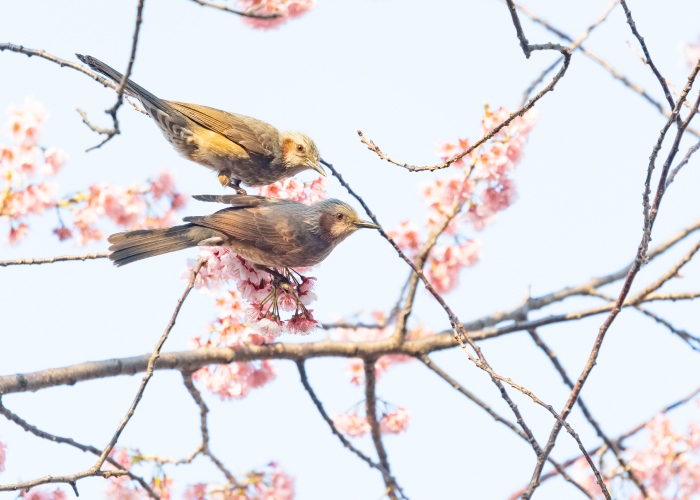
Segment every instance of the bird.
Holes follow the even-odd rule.
[[[196,246],[216,246],[227,247],[240,256],[252,262],[255,269],[264,271],[278,278],[284,278],[274,268],[297,268],[314,266],[324,260],[340,242],[361,228],[381,229],[377,224],[361,220],[356,211],[348,204],[336,199],[327,199],[309,206],[296,201],[268,197],[236,194],[232,195],[196,195],[192,197],[198,201],[225,203],[231,206],[210,215],[187,217],[183,219],[187,224],[166,228],[127,231],[111,235],[108,239],[111,244],[109,257],[117,267],[144,259]]]
[[[320,154],[313,140],[306,134],[289,130],[281,131],[264,121],[238,114],[230,113],[209,107],[160,99],[128,78],[125,83],[125,92],[139,100],[160,129],[166,139],[181,156],[200,164],[218,173],[218,179],[222,186],[230,186],[240,194],[246,194],[240,183],[253,187],[268,185],[311,168],[326,177],[325,171],[320,164]],[[103,62],[93,57],[76,54],[79,60],[120,85],[123,75]]]

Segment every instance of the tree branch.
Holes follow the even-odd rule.
[[[214,8],[223,11],[245,17],[260,19],[273,19],[278,17],[282,17],[280,13],[263,14],[257,14],[252,11],[242,11],[233,9],[223,6],[207,2],[200,0],[190,0],[201,6]]]
[[[7,261],[0,261],[0,267],[5,267],[19,265],[34,265],[77,260],[83,261],[87,260],[107,258],[110,254],[108,253],[89,253],[87,254],[72,256],[67,256],[38,259],[30,258]]]

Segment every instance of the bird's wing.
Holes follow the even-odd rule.
[[[279,133],[277,129],[268,123],[249,117],[225,112],[217,109],[199,105],[169,101],[165,101],[170,105],[198,124],[228,138],[251,152],[261,156],[272,157],[279,142]]]
[[[257,208],[245,208],[240,206],[228,208],[207,216],[183,218],[185,221],[222,232],[243,244],[248,245],[277,254],[283,254],[301,250],[301,241],[296,236],[293,226],[294,219],[287,217],[277,217],[268,210]]]
[[[204,201],[208,201],[216,203],[224,203],[231,206],[241,208],[249,208],[258,207],[263,205],[284,204],[289,204],[290,200],[284,200],[280,198],[268,198],[264,196],[254,196],[247,194],[224,194],[220,195],[216,194],[196,194],[192,196],[195,200]]]

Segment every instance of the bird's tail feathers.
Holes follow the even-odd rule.
[[[144,101],[150,104],[150,108],[154,106],[168,112],[170,111],[170,107],[161,99],[152,94],[130,79],[127,79],[125,86],[126,93],[139,99],[145,105]],[[95,71],[104,75],[118,84],[120,84],[123,77],[123,74],[99,60],[91,56],[87,55],[76,54],[79,60]]]
[[[195,225],[189,224],[168,228],[145,230],[138,230],[119,233],[111,235],[108,240],[112,244],[109,249],[111,253],[109,257],[117,267],[140,260],[196,246],[203,238]]]

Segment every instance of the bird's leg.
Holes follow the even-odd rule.
[[[228,186],[232,187],[237,193],[237,194],[246,195],[247,193],[244,189],[240,187],[240,183],[241,181],[237,179],[234,179],[229,182]]]
[[[253,266],[255,270],[262,271],[268,273],[272,278],[273,286],[278,287],[282,283],[281,289],[282,288],[286,290],[293,284],[289,278],[275,270],[262,265],[254,264]]]

